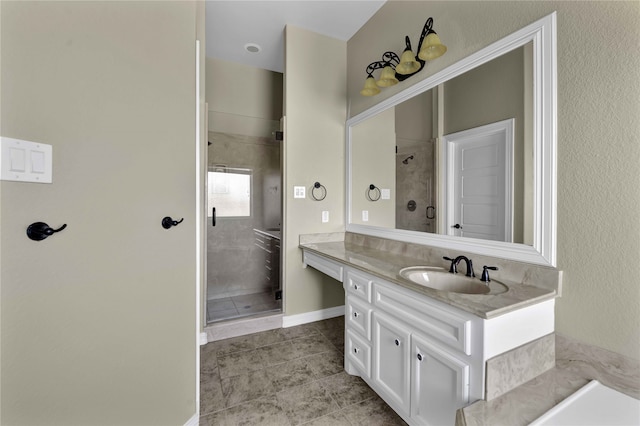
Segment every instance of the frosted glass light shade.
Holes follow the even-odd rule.
[[[375,79],[372,77],[368,77],[365,82],[364,88],[360,91],[360,94],[364,96],[374,96],[380,93],[380,89],[377,85]]]
[[[412,74],[418,71],[421,67],[420,63],[416,61],[412,51],[407,48],[403,53],[401,57],[400,62],[396,67],[396,73],[404,75]]]
[[[380,87],[387,87],[392,86],[398,83],[398,79],[395,76],[395,72],[391,66],[388,65],[384,67],[380,79],[375,83]]]
[[[419,58],[423,60],[431,60],[439,57],[443,55],[447,50],[446,46],[442,44],[439,37],[436,33],[432,32],[433,33],[428,34],[422,47],[418,55]]]

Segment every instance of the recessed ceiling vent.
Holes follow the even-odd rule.
[[[257,44],[253,43],[248,43],[244,45],[245,50],[250,53],[258,53],[261,51],[261,47]]]

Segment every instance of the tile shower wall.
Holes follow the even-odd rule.
[[[217,218],[216,227],[212,226],[209,217],[207,228],[207,300],[216,299],[260,292],[269,291],[270,287],[264,283],[263,274],[264,264],[259,261],[258,248],[254,243],[254,228],[276,228],[280,227],[281,202],[280,143],[270,138],[246,136],[226,133],[209,132],[209,140],[212,144],[208,148],[209,167],[222,164],[227,166],[252,169],[252,216],[247,218]]]
[[[436,204],[435,195],[433,191],[433,178],[434,174],[433,165],[433,147],[434,141],[411,141],[398,139],[399,148],[396,157],[396,228],[401,229],[428,232],[435,232],[436,223],[434,219],[427,219],[427,207]],[[410,200],[415,201],[416,207],[414,211],[409,210],[408,205]]]

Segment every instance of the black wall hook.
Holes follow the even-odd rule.
[[[185,218],[183,218],[178,221],[173,220],[172,218],[167,216],[162,219],[162,227],[166,229],[170,229],[172,226],[176,226],[181,223],[184,219]]]
[[[63,224],[60,228],[56,229],[51,228],[50,226],[43,222],[35,222],[28,226],[26,233],[29,239],[36,241],[40,241],[45,239],[53,234],[61,231],[67,227],[67,224]]]

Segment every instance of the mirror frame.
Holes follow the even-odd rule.
[[[556,11],[463,59],[347,120],[346,127],[346,231],[355,233],[453,250],[460,252],[467,252],[546,266],[556,267],[557,221],[556,217],[557,195],[557,89]],[[534,188],[533,245],[485,240],[355,224],[351,223],[352,214],[351,203],[353,194],[361,191],[352,192],[351,183],[352,176],[351,163],[351,128],[364,121],[415,96],[420,94],[529,42],[533,42],[533,78],[534,82],[533,101]],[[442,161],[442,151],[438,162]]]

